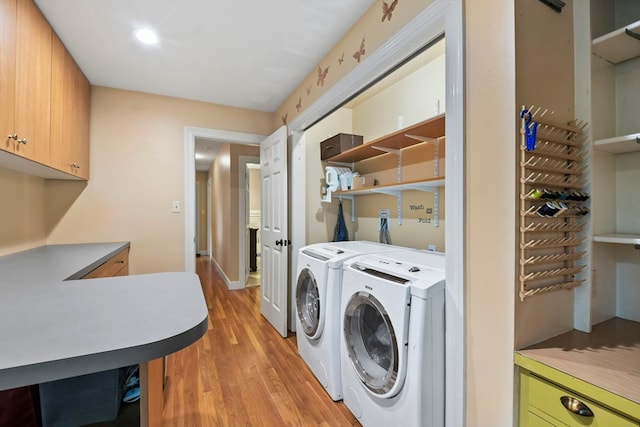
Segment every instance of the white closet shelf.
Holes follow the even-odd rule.
[[[621,244],[640,245],[640,234],[629,234],[613,233],[611,234],[594,235],[592,239],[596,242],[609,243]]]
[[[597,38],[592,41],[592,52],[610,62],[616,64],[640,56],[640,40],[626,33],[628,31],[636,34],[640,34],[640,20],[633,23]]]
[[[594,141],[594,149],[617,154],[620,153],[624,153],[640,151],[640,133],[628,134],[630,135],[618,136]],[[639,45],[640,41],[638,41]]]
[[[335,196],[358,195],[362,195],[380,193],[386,194],[411,190],[427,191],[429,192],[439,187],[445,186],[445,179],[442,177],[438,177],[429,179],[413,181],[409,181],[401,183],[389,185],[385,185],[366,187],[352,190],[338,191],[334,193]]]

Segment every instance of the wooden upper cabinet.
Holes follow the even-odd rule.
[[[16,0],[0,0],[0,106],[0,142],[1,140],[0,149],[13,152],[15,145],[15,140],[6,137],[15,132],[15,87],[16,65],[17,7]]]
[[[40,163],[47,164],[49,160],[51,82],[51,62],[52,30],[45,18],[32,0],[17,0],[17,20],[15,90],[15,133],[19,139],[26,139],[26,143],[16,142],[14,153]]]
[[[50,162],[51,166],[65,172],[85,179],[89,179],[89,138],[90,84],[76,63],[54,32],[52,46],[52,79],[51,102],[51,129]]]
[[[89,146],[90,84],[36,5],[33,0],[0,0],[0,106],[0,149],[41,164],[35,170],[32,163],[18,157],[8,156],[3,157],[4,163],[19,171],[24,170],[39,176],[51,177],[51,167],[66,173],[55,175],[63,179],[89,179]]]

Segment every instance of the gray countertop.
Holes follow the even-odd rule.
[[[199,279],[195,274],[182,272],[150,274],[77,280],[128,246],[128,242],[45,246],[14,254],[0,257],[0,390],[120,367],[152,360],[174,352],[196,341],[207,331],[207,310]]]

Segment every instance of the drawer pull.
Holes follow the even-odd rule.
[[[571,412],[580,416],[589,417],[594,417],[593,413],[585,404],[574,398],[569,396],[563,396],[559,399],[564,407]]]

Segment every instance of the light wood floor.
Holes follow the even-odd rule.
[[[298,355],[295,334],[283,339],[259,313],[260,287],[229,291],[206,257],[197,259],[197,267],[209,312],[209,329],[201,340],[167,358],[165,392],[164,425],[189,427],[210,426],[349,426],[360,425],[342,402],[333,402]]]

